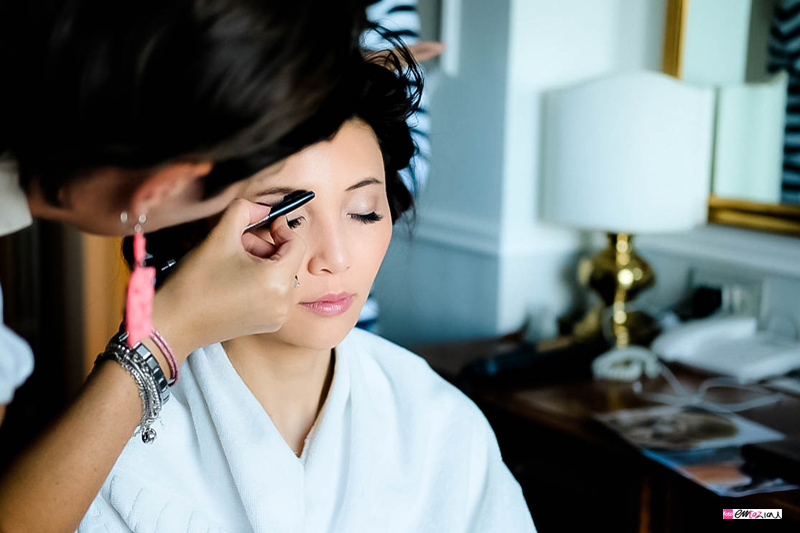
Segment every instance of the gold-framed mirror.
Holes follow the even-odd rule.
[[[775,155],[767,173],[753,172],[753,179],[769,180],[765,187],[773,192],[766,195],[775,200],[766,202],[762,196],[744,191],[740,194],[728,188],[722,193],[716,189],[723,166],[720,162],[720,142],[725,131],[720,126],[722,108],[724,90],[741,96],[743,88],[755,87],[769,75],[768,68],[775,69],[775,55],[781,53],[774,40],[781,35],[781,27],[774,29],[779,17],[793,17],[789,24],[800,23],[800,9],[779,10],[782,0],[667,0],[662,72],[690,82],[708,83],[717,89],[717,120],[715,126],[714,168],[708,204],[708,222],[792,235],[800,237],[800,182],[792,182],[794,167],[788,159],[794,156],[790,130],[786,128],[787,102],[792,110],[791,92],[794,86],[786,80],[789,89],[772,93],[785,99],[776,103],[783,112],[781,124],[777,123],[777,113],[773,122],[779,129],[773,137],[765,137],[759,148],[741,141],[747,137],[739,135],[740,147],[726,147],[727,153],[734,152],[740,157],[747,156],[746,150],[768,150]],[[712,56],[715,47],[718,54],[716,58],[730,59],[730,69],[726,72]],[[698,73],[704,61],[714,73],[706,79]],[[710,31],[713,24],[725,24],[725,31]],[[748,133],[751,137],[758,128],[752,128]],[[752,116],[754,105],[746,111]],[[764,106],[763,96],[757,105]],[[747,124],[747,120],[739,120],[740,124]],[[800,181],[800,169],[797,176]]]

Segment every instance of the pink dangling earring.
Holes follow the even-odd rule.
[[[130,347],[134,346],[144,338],[148,337],[152,330],[152,308],[154,293],[155,267],[144,267],[146,255],[146,240],[143,233],[142,226],[146,220],[146,214],[141,214],[135,227],[135,232],[133,242],[134,268],[129,281],[126,304],[126,329],[128,334],[127,341]],[[121,219],[126,220],[127,216],[123,215]]]

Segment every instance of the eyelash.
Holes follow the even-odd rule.
[[[373,212],[366,215],[354,214],[349,215],[354,219],[358,220],[366,224],[369,224],[377,222],[383,219],[383,216],[376,213],[377,212]]]
[[[365,215],[357,214],[350,214],[349,216],[354,219],[359,221],[365,224],[371,224],[379,221],[383,219],[383,216],[376,213],[377,212],[373,212]],[[301,225],[301,221],[305,218],[303,217],[299,217],[288,221],[288,224],[291,229],[295,229]]]

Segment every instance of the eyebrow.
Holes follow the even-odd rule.
[[[257,197],[275,195],[287,195],[297,191],[298,189],[287,187],[274,187],[272,188],[266,189],[256,194]],[[378,184],[382,184],[382,182],[376,178],[370,177],[371,178],[366,178],[351,186],[346,189],[346,193],[369,185]]]
[[[382,182],[376,178],[372,177],[362,180],[346,189],[346,193],[356,189],[370,185],[375,184],[381,184]]]
[[[256,193],[257,197],[273,195],[287,195],[298,190],[293,188],[287,187],[273,187]]]

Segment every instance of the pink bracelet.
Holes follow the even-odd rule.
[[[154,328],[152,328],[151,337],[154,342],[163,354],[167,361],[170,371],[170,378],[168,382],[170,386],[174,385],[177,381],[179,376],[179,368],[174,353],[169,345],[162,335]]]

